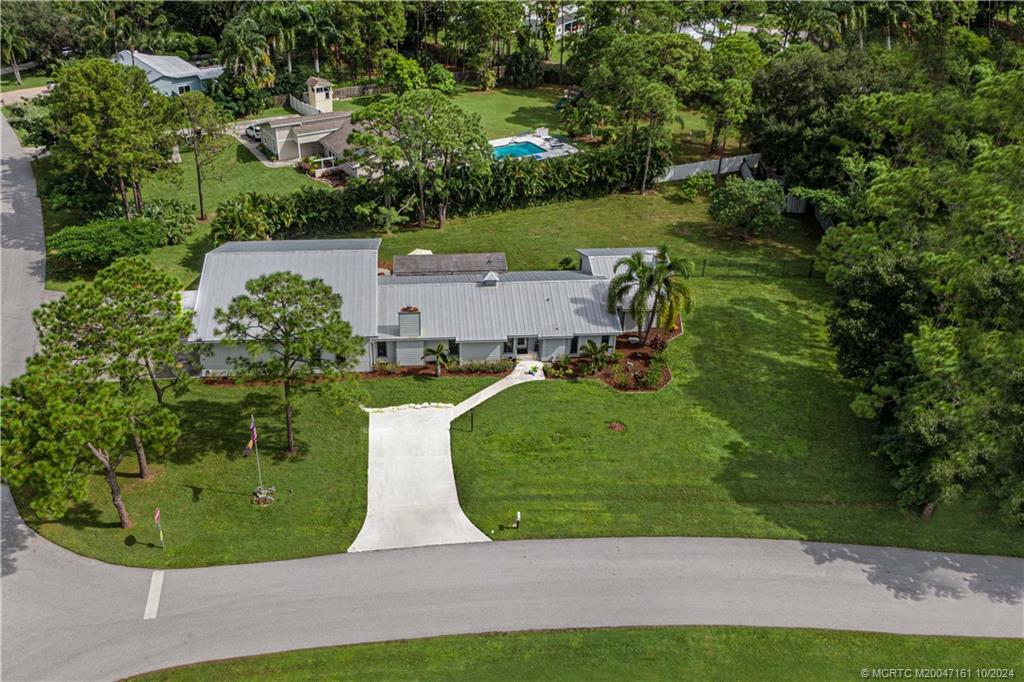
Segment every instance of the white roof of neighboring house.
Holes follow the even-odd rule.
[[[152,82],[162,77],[173,79],[183,79],[195,76],[203,80],[219,77],[223,72],[223,66],[216,66],[200,68],[174,55],[153,55],[135,51],[134,56],[134,65],[146,71],[148,82]],[[130,66],[133,64],[131,50],[122,50],[113,57],[114,62]]]
[[[354,335],[375,336],[377,332],[376,310],[377,254],[381,239],[349,239],[345,240],[298,240],[229,242],[206,254],[195,304],[194,331],[190,340],[218,341],[217,324],[214,318],[217,308],[225,309],[236,296],[245,293],[245,285],[249,280],[262,275],[286,271],[308,278],[320,278],[343,298],[342,317],[352,325]]]
[[[585,257],[581,267],[584,271],[601,277],[612,278],[615,274],[615,267],[618,262],[638,252],[644,253],[649,262],[658,251],[652,247],[632,247],[630,248],[611,248],[577,249],[578,253]]]

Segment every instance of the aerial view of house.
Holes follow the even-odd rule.
[[[62,1],[2,0],[0,19],[0,522],[0,680],[740,680],[1018,679],[1024,670],[1024,2],[949,0],[683,0],[536,2],[450,0]]]

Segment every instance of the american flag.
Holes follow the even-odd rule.
[[[250,433],[250,438],[243,452],[243,456],[246,456],[252,452],[256,445],[258,439],[258,435],[253,414],[251,418],[249,429]]]

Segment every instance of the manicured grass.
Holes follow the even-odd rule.
[[[420,248],[446,253],[501,250],[506,254],[512,270],[553,269],[564,256],[576,256],[575,249],[585,247],[657,246],[665,243],[676,254],[700,263],[703,258],[800,258],[812,255],[820,233],[805,222],[790,219],[778,233],[748,242],[725,239],[712,227],[704,200],[688,202],[682,198],[678,184],[663,184],[646,196],[635,194],[606,196],[596,199],[565,202],[488,215],[453,219],[447,222],[444,229],[405,230],[382,238],[381,257],[386,258]]]
[[[154,480],[138,480],[135,456],[128,456],[119,469],[119,479],[134,528],[120,530],[105,481],[98,474],[90,480],[88,499],[62,519],[44,522],[32,515],[24,501],[26,491],[18,491],[19,507],[28,521],[40,534],[72,551],[113,563],[152,567],[180,567],[265,561],[344,552],[357,534],[365,515],[366,493],[367,441],[366,414],[354,406],[337,413],[317,392],[303,393],[296,405],[296,432],[301,454],[286,458],[282,397],[280,387],[195,386],[188,394],[168,401],[179,417],[183,435],[174,453],[151,457]],[[498,378],[443,378],[439,380],[409,378],[366,380],[372,406],[443,400],[457,403]],[[250,414],[256,415],[264,482],[277,487],[277,501],[269,507],[257,507],[250,503],[250,492],[258,485],[255,457],[243,457]],[[167,548],[161,550],[151,514],[160,506]]]
[[[1017,668],[1024,665],[1019,640],[913,636],[835,631],[725,627],[667,627],[531,632],[457,636],[313,649],[225,660],[154,672],[132,679],[152,681],[220,680],[225,679],[326,680],[384,679],[391,680],[780,680],[861,680],[863,669],[916,668],[940,669]]]
[[[204,194],[208,217],[212,218],[221,202],[245,192],[287,193],[305,186],[324,187],[296,170],[289,168],[272,169],[263,165],[239,142],[233,139],[208,172],[208,178],[204,185]],[[157,248],[147,256],[180,280],[183,287],[192,286],[197,280],[205,253],[214,247],[209,237],[209,224],[201,224],[185,244]],[[181,152],[182,161],[173,173],[166,173],[148,180],[143,185],[143,195],[146,200],[173,198],[192,203],[198,211],[198,194],[194,161],[190,152]],[[44,158],[34,162],[34,172],[42,200],[44,221],[48,234],[68,225],[77,223],[85,219],[81,212],[55,209],[45,198],[45,190],[50,181],[50,161]],[[47,289],[62,290],[89,277],[89,273],[62,272],[51,266],[47,268]]]
[[[552,133],[563,133],[559,114],[552,106],[561,96],[562,89],[556,86],[542,86],[538,88],[525,90],[506,88],[482,91],[463,86],[453,100],[466,111],[479,114],[488,139],[504,137],[541,127],[548,127]],[[334,101],[334,111],[358,111],[372,102],[376,97],[369,96],[346,100]]]
[[[22,69],[20,73],[22,79],[22,83],[18,84],[13,73],[10,73],[0,76],[0,91],[5,92],[44,86],[53,78],[39,68],[34,68],[29,70]]]
[[[872,456],[872,425],[853,416],[849,407],[855,390],[836,373],[823,321],[830,290],[822,281],[797,278],[709,278],[692,279],[698,304],[681,335],[666,350],[674,379],[657,393],[625,394],[594,380],[537,382],[512,388],[475,408],[475,430],[452,428],[452,450],[460,501],[469,518],[487,533],[522,511],[522,526],[517,530],[496,530],[493,539],[622,536],[723,536],[773,538],[901,546],[941,551],[1024,555],[1020,532],[1002,524],[992,504],[976,499],[939,507],[930,523],[897,506],[887,462]],[[621,433],[608,428],[613,420],[626,425]]]

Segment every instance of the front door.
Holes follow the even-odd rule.
[[[530,337],[517,337],[515,345],[517,355],[524,355],[530,353]]]

